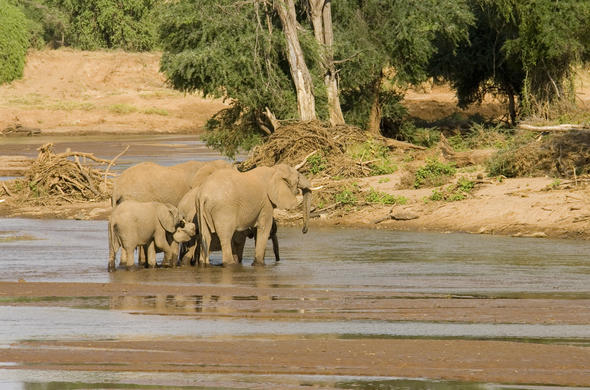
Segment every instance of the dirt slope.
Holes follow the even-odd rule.
[[[28,56],[23,79],[0,86],[0,130],[15,123],[39,129],[44,133],[74,134],[78,135],[98,132],[137,133],[195,132],[199,130],[210,116],[225,106],[221,100],[206,99],[197,95],[186,95],[168,87],[159,70],[160,53],[89,52],[61,49],[55,50],[31,51]]]

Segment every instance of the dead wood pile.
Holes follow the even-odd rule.
[[[109,178],[109,169],[114,164],[114,160],[106,160],[98,158],[89,153],[73,152],[68,151],[64,153],[54,154],[52,142],[38,148],[39,154],[25,174],[23,179],[17,179],[9,185],[3,184],[1,189],[16,203],[34,205],[43,205],[60,204],[65,202],[72,203],[78,201],[100,201],[109,198],[112,184]],[[99,168],[106,165],[106,169]]]
[[[584,131],[572,131],[568,133],[557,135],[552,135],[545,138],[532,141],[517,148],[501,151],[496,155],[492,162],[505,176],[510,177],[526,176],[549,175],[555,177],[573,178],[576,176],[590,173],[590,132]]]
[[[258,166],[272,166],[276,164],[283,163],[293,166],[301,165],[298,171],[313,176],[315,173],[313,167],[321,164],[322,175],[345,177],[362,177],[371,174],[368,166],[372,161],[360,161],[347,152],[349,146],[372,140],[387,146],[385,139],[372,137],[357,127],[345,125],[333,127],[318,121],[296,122],[280,126],[269,138],[265,143],[254,148],[248,159],[241,164],[240,169],[245,171]]]

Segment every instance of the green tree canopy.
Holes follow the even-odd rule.
[[[168,6],[161,30],[161,36],[165,52],[160,66],[174,87],[186,91],[201,90],[207,95],[228,97],[235,107],[210,123],[219,131],[239,122],[242,129],[249,124],[249,134],[259,134],[266,107],[280,119],[297,118],[296,93],[288,66],[286,41],[272,1],[252,0],[237,2],[229,0],[180,0]],[[338,72],[341,91],[344,96],[345,117],[357,124],[367,124],[372,107],[398,99],[387,99],[383,86],[384,72],[394,70],[389,80],[399,86],[425,79],[428,61],[436,50],[434,39],[455,42],[466,35],[466,25],[471,22],[471,15],[464,1],[439,0],[367,1],[343,0],[332,5],[334,40],[329,57],[333,64],[327,64],[324,43],[314,38],[311,2],[301,1],[297,3],[298,36],[304,51],[306,63],[312,74],[317,115],[320,119],[328,119],[326,87],[322,82],[327,70]],[[216,146],[220,147],[222,138],[231,138],[237,143],[245,141],[244,137],[231,135],[239,131],[234,128],[218,139],[208,138]]]
[[[460,106],[465,106],[482,100],[486,93],[495,93],[508,97],[511,121],[516,121],[518,109],[522,116],[538,114],[550,116],[551,107],[555,108],[555,103],[570,101],[574,98],[571,80],[575,66],[589,60],[590,46],[590,25],[587,20],[590,13],[590,3],[583,0],[504,0],[500,1],[482,0],[471,0],[470,5],[477,21],[469,30],[469,42],[462,43],[454,53],[444,49],[444,43],[438,53],[447,53],[433,58],[430,69],[434,75],[447,78],[456,89]]]
[[[0,0],[0,84],[22,77],[26,57],[26,53],[29,45],[29,33],[27,27],[27,20],[21,10],[11,4],[6,0]]]
[[[283,119],[297,118],[297,101],[286,55],[286,43],[278,18],[270,4],[261,1],[205,0],[184,0],[169,5],[164,15],[160,33],[164,50],[161,68],[175,88],[185,91],[202,91],[205,95],[228,98],[232,103],[232,108],[221,113],[209,123],[210,127],[215,128],[219,137],[211,136],[208,142],[230,154],[234,153],[240,144],[247,146],[258,140],[268,119],[265,113],[267,107],[277,117]],[[317,50],[312,35],[307,31],[300,34],[301,43],[309,61],[308,65],[317,76],[318,63]],[[321,101],[324,94],[321,78],[315,77],[315,95]],[[325,119],[325,106],[319,110]]]
[[[344,110],[347,121],[363,126],[372,127],[374,132],[378,131],[382,118],[398,116],[400,111],[399,101],[403,95],[403,91],[408,84],[423,82],[428,76],[429,59],[439,50],[435,42],[443,42],[446,46],[445,50],[452,51],[458,42],[466,38],[468,26],[472,23],[472,15],[465,1],[439,0],[408,0],[392,1],[370,0],[343,0],[333,7],[337,58],[341,60],[340,68],[341,92],[345,106]]]
[[[119,48],[131,51],[141,51],[155,49],[157,42],[157,28],[158,22],[157,11],[160,0],[45,0],[11,0],[26,12],[31,27],[33,31],[34,45],[41,46],[46,43],[56,46],[61,45],[72,46],[86,50],[94,50],[104,48]]]

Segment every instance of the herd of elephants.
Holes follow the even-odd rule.
[[[312,183],[298,169],[285,164],[279,164],[272,167],[258,167],[246,172],[240,172],[229,162],[222,160],[207,161],[190,161],[172,166],[163,166],[150,162],[142,162],[123,171],[114,181],[111,201],[113,209],[109,219],[109,252],[108,271],[116,271],[116,254],[121,250],[120,267],[130,268],[135,262],[134,250],[138,247],[138,263],[147,267],[156,267],[156,252],[164,252],[162,265],[171,267],[189,262],[193,266],[197,263],[209,264],[209,252],[222,250],[222,264],[241,263],[246,238],[255,238],[255,252],[254,265],[263,264],[267,240],[272,239],[275,260],[279,261],[279,251],[273,209],[292,209],[299,204],[297,196],[301,190],[303,197],[303,233],[307,233],[311,202]]]

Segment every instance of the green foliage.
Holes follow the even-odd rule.
[[[45,0],[48,8],[54,10],[55,16],[47,13],[41,18],[45,31],[45,35],[49,34],[49,40],[61,39],[66,45],[71,45],[86,50],[94,50],[102,48],[118,48],[130,51],[143,51],[155,49],[157,42],[157,30],[161,0],[120,0],[116,1],[106,0],[87,1],[83,0]],[[68,15],[68,20],[64,21],[61,15]],[[19,0],[26,4],[31,1]]]
[[[590,47],[590,28],[587,22],[590,11],[590,2],[579,0],[526,0],[522,1],[508,0],[497,1],[481,0],[471,0],[470,5],[477,21],[469,30],[469,41],[461,43],[453,52],[445,43],[439,43],[439,55],[433,57],[431,64],[432,75],[446,77],[456,89],[460,107],[464,107],[475,102],[481,102],[487,92],[506,96],[511,103],[511,119],[516,120],[517,101],[520,105],[520,115],[542,114],[547,117],[560,111],[548,109],[558,103],[573,99],[573,90],[571,80],[573,66],[589,59]]]
[[[365,195],[365,201],[368,203],[375,204],[392,205],[397,204],[402,205],[406,204],[408,200],[402,196],[397,197],[393,195],[383,192],[377,191],[371,187],[370,189]]]
[[[414,187],[417,188],[429,186],[437,186],[441,185],[456,173],[456,168],[450,163],[446,163],[440,162],[436,159],[427,159],[426,165],[418,169],[415,174]]]
[[[26,27],[26,20],[24,14],[16,7],[4,0],[0,0],[0,84],[22,77],[26,57],[26,53],[29,43],[29,34]]]
[[[11,0],[13,4],[19,7],[23,12],[27,19],[27,27],[31,33],[30,38],[30,46],[40,49],[48,45],[54,47],[62,46],[66,43],[65,38],[69,25],[69,15],[67,14],[50,0]]]
[[[326,163],[324,158],[322,154],[318,153],[317,153],[307,158],[307,163],[309,167],[309,171],[314,175],[315,175],[326,169]]]
[[[425,128],[417,127],[410,121],[403,121],[398,129],[398,133],[397,136],[402,140],[418,145],[424,146],[428,148],[433,146],[440,141],[440,131],[437,127],[429,128]]]
[[[247,111],[240,105],[236,101],[230,107],[219,112],[212,117],[206,124],[207,131],[202,137],[207,145],[219,151],[230,158],[234,158],[237,153],[242,149],[248,151],[258,144],[262,143],[263,137],[252,113]]]
[[[363,162],[368,161],[368,166],[371,171],[371,175],[381,175],[393,173],[397,170],[397,166],[391,159],[391,155],[387,146],[382,143],[378,142],[373,139],[369,139],[368,141],[358,144],[351,145],[348,150],[349,153],[353,159]]]
[[[230,115],[225,115],[224,121],[214,120],[207,127],[212,133],[205,136],[210,145],[226,152],[234,153],[241,147],[246,149],[266,135],[262,129],[269,124],[264,114],[267,107],[278,119],[289,119],[298,117],[296,96],[286,55],[287,51],[285,37],[271,4],[264,2],[236,2],[232,0],[181,0],[168,4],[163,14],[160,35],[164,51],[160,67],[174,88],[188,92],[201,91],[207,96],[228,98],[234,102]],[[319,73],[319,61],[318,48],[312,34],[307,31],[301,31],[299,36],[308,66],[314,76],[314,89],[319,116],[324,118],[328,115],[325,107],[325,89]]]
[[[465,178],[460,178],[456,184],[452,185],[440,190],[436,188],[428,199],[434,201],[446,201],[450,202],[454,201],[458,201],[466,199],[469,194],[474,189],[475,183]]]
[[[450,145],[457,151],[490,147],[499,149],[507,147],[513,138],[513,132],[507,129],[501,124],[497,124],[494,126],[489,126],[482,124],[475,123],[466,131],[447,138]]]
[[[357,204],[359,200],[358,195],[360,189],[358,183],[353,183],[348,185],[340,191],[334,195],[334,201],[339,203],[345,206],[353,206]]]
[[[335,47],[335,58],[347,60],[341,64],[339,69],[342,105],[346,120],[350,123],[362,126],[366,124],[371,109],[377,101],[382,110],[383,122],[396,122],[406,113],[400,102],[403,97],[404,88],[410,83],[419,83],[427,78],[427,64],[436,51],[435,42],[439,40],[446,42],[451,47],[466,36],[468,23],[471,23],[472,17],[465,1],[435,0],[414,0],[392,1],[372,0],[360,2],[353,0],[342,0],[332,7],[334,21]]]

